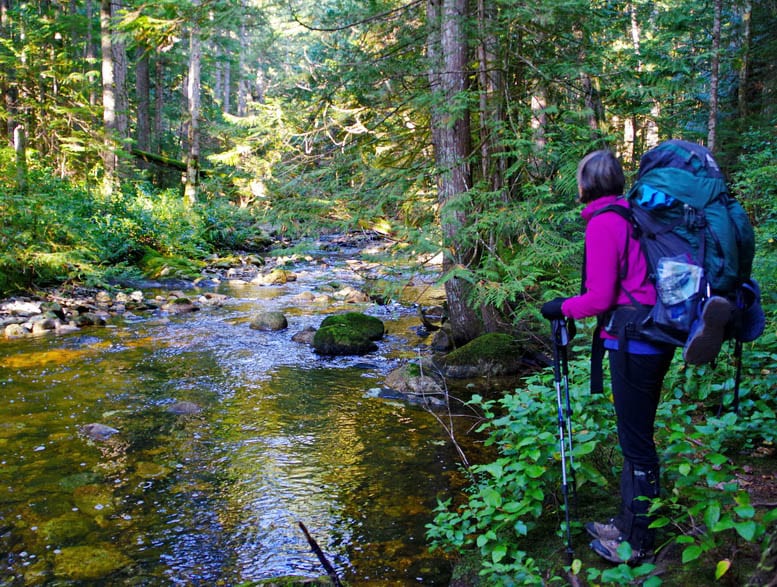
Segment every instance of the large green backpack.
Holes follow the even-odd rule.
[[[627,196],[629,207],[614,205],[604,208],[596,213],[616,212],[630,222],[648,263],[650,278],[656,286],[658,297],[655,306],[645,306],[632,297],[632,304],[617,308],[601,318],[601,327],[622,339],[634,339],[668,345],[683,346],[705,300],[712,295],[728,297],[735,306],[742,286],[749,281],[754,255],[754,232],[746,213],[739,203],[728,194],[723,175],[708,149],[699,145],[679,140],[669,140],[645,153],[641,159],[637,180]],[[735,337],[738,333],[732,327],[730,335]],[[622,267],[624,277],[628,268]]]
[[[740,204],[728,194],[724,177],[708,149],[693,143],[670,139],[644,154],[641,160],[637,180],[627,196],[645,236],[643,243],[651,268],[656,269],[658,258],[686,254],[704,270],[704,277],[713,294],[729,296],[743,283],[750,278],[754,253],[754,236],[752,227],[746,213]]]

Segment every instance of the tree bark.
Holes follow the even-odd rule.
[[[718,93],[720,60],[721,26],[722,0],[714,0],[713,5],[712,53],[712,58],[710,72],[709,109],[707,147],[714,153],[716,149],[717,121],[718,113]]]
[[[118,17],[123,7],[120,0],[113,0],[111,6],[111,30],[113,58],[116,129],[120,141],[129,138],[129,103],[127,83],[128,73],[128,62],[126,44],[120,35],[116,32],[114,22]]]
[[[741,60],[738,77],[739,77],[738,98],[738,115],[740,119],[746,118],[749,112],[748,98],[749,75],[752,32],[751,22],[752,14],[752,2],[749,0],[745,0],[743,5],[741,18],[742,26],[741,44],[740,48]]]
[[[28,190],[28,173],[26,151],[26,139],[25,130],[22,125],[17,125],[14,129],[13,137],[14,139],[14,146],[16,157],[16,188],[19,193],[26,194]]]
[[[241,22],[239,29],[239,38],[240,50],[238,58],[238,84],[237,107],[237,115],[242,117],[247,115],[248,93],[248,67],[246,61],[246,56],[248,52],[248,36],[244,18]],[[243,3],[243,8],[245,11],[245,3]]]
[[[117,166],[116,144],[115,140],[117,132],[116,105],[112,38],[111,15],[111,0],[101,0],[100,9],[101,48],[102,55],[101,57],[103,122],[105,136],[102,156],[104,169],[103,190],[105,195],[109,196],[114,192],[117,182]]]
[[[137,103],[135,143],[138,149],[145,151],[150,151],[151,120],[150,103],[150,71],[148,50],[138,47],[135,68],[135,74],[136,96]]]
[[[488,0],[478,0],[478,26],[480,41],[478,45],[478,73],[480,121],[480,152],[482,178],[489,180],[491,191],[502,192],[504,187],[505,164],[506,158],[497,156],[502,149],[498,141],[499,131],[503,126],[504,120],[503,92],[504,88],[504,76],[497,63],[497,39],[493,32],[493,7]]]
[[[452,275],[459,269],[466,270],[475,255],[473,245],[461,242],[462,229],[467,223],[467,193],[471,187],[471,172],[469,158],[471,154],[470,115],[466,102],[467,78],[467,40],[464,30],[464,22],[468,5],[467,0],[427,0],[427,16],[429,25],[428,52],[430,63],[429,79],[433,97],[432,118],[432,137],[438,174],[438,198],[445,256],[442,269],[449,276],[445,284],[452,335],[457,344],[471,340],[483,332],[483,322],[468,302],[473,287],[468,281]]]
[[[184,199],[190,205],[196,204],[199,180],[200,153],[199,134],[200,99],[201,49],[200,28],[195,14],[190,31],[190,49],[188,79],[188,116],[189,120],[187,166],[184,190]],[[199,6],[199,0],[194,0],[195,11]]]

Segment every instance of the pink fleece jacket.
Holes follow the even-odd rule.
[[[562,304],[562,311],[565,316],[575,319],[580,319],[598,315],[619,305],[633,304],[626,292],[627,290],[638,302],[649,305],[656,304],[656,290],[648,278],[648,267],[637,240],[633,238],[631,225],[617,213],[608,212],[594,216],[596,212],[607,206],[614,204],[628,207],[627,201],[621,197],[612,195],[599,198],[589,203],[582,211],[582,216],[587,223],[585,232],[586,270],[585,293],[568,299]],[[627,272],[624,278],[620,278],[626,257],[628,255]],[[611,337],[603,332],[603,337]]]

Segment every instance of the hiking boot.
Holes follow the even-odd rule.
[[[683,357],[686,362],[693,365],[702,365],[712,362],[717,356],[725,338],[726,328],[732,316],[732,304],[726,299],[719,296],[712,296],[705,302],[700,316],[694,323],[683,350]]]
[[[632,553],[629,559],[624,561],[619,555],[617,551],[619,546],[623,543],[623,540],[615,539],[617,540],[596,539],[590,543],[590,547],[601,557],[610,562],[617,564],[627,563],[628,564],[635,564],[653,556],[652,551],[644,550],[632,549]]]
[[[614,523],[614,519],[610,519],[607,523],[591,522],[586,523],[585,526],[586,531],[593,537],[600,540],[619,540],[621,537],[621,533]]]

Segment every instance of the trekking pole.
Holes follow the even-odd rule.
[[[564,319],[551,320],[551,325],[553,340],[554,362],[554,379],[557,402],[557,413],[559,442],[562,465],[562,492],[564,504],[567,546],[566,550],[570,565],[573,560],[573,552],[571,536],[571,528],[569,506],[569,495],[567,475],[567,461],[566,457],[567,447],[565,435],[569,435],[565,415],[564,405],[562,395],[562,354],[566,360],[566,348],[569,338],[566,322]],[[565,381],[565,386],[568,400],[568,386]],[[571,451],[571,437],[570,440],[570,459],[572,458]]]
[[[566,406],[565,421],[565,426],[567,434],[567,446],[569,458],[571,483],[571,492],[573,503],[573,509],[576,516],[577,513],[576,475],[573,451],[572,418],[572,410],[570,396],[569,381],[568,345],[570,341],[574,336],[574,330],[570,326],[568,321],[565,321],[563,328],[563,333],[560,334],[563,344],[560,345],[560,351],[562,374],[563,388],[565,395]]]

